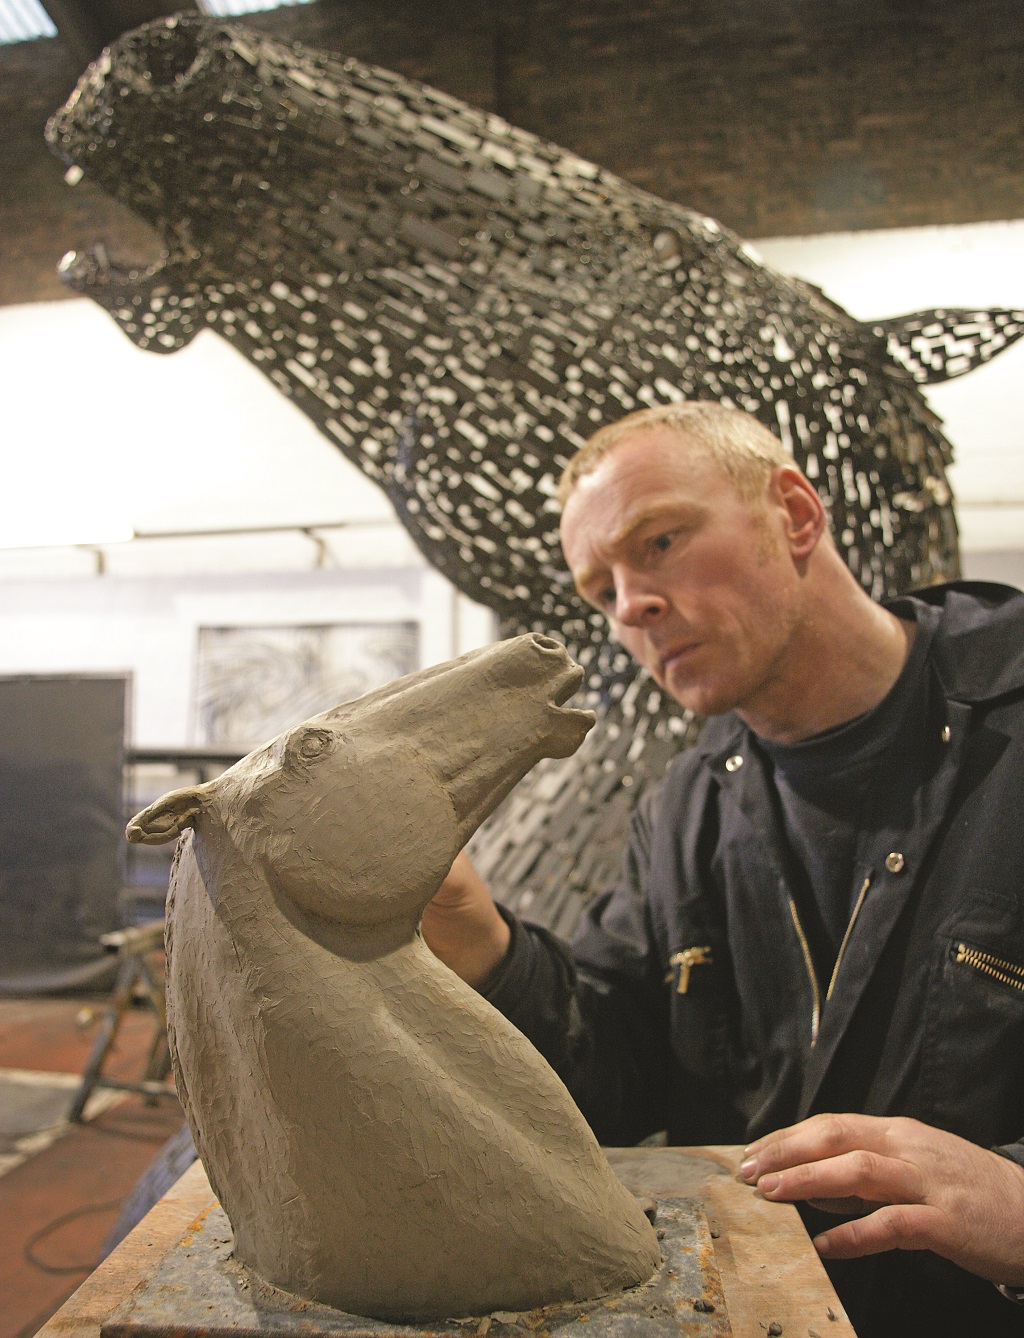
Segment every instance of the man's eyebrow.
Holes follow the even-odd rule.
[[[610,537],[609,546],[614,549],[626,544],[638,530],[651,523],[667,518],[682,524],[698,518],[705,509],[698,504],[675,501],[667,501],[663,503],[645,506],[627,519],[623,525]],[[603,574],[604,566],[588,566],[579,573],[571,573],[577,590],[581,592]]]
[[[596,581],[603,571],[603,567],[591,566],[583,569],[579,574],[570,572],[572,576],[574,585],[579,593],[583,594],[585,588],[591,585]]]
[[[666,519],[671,519],[674,523],[685,524],[700,517],[705,510],[700,504],[673,500],[667,500],[660,503],[654,503],[638,508],[634,514],[628,516],[622,526],[611,535],[609,542],[613,548],[626,544],[639,529]]]

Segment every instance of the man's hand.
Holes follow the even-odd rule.
[[[930,1250],[986,1279],[1015,1286],[1024,1286],[1024,1169],[1012,1161],[965,1140],[912,1119],[822,1114],[761,1138],[747,1148],[740,1174],[768,1200],[805,1200],[827,1211],[866,1214],[820,1234],[813,1243],[823,1258],[852,1258],[893,1249]]]
[[[472,987],[477,988],[502,961],[508,950],[511,936],[508,926],[499,913],[487,888],[477,873],[465,852],[460,852],[440,888],[423,912],[421,930],[427,945],[440,960]]]

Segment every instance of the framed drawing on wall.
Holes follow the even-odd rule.
[[[305,719],[342,702],[353,699],[419,667],[419,624],[413,620],[375,623],[338,623],[330,625],[201,627],[198,632],[194,703],[194,735],[196,744],[249,750]]]

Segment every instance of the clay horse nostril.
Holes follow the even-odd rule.
[[[149,45],[145,53],[145,59],[154,87],[164,87],[172,84],[178,79],[188,74],[195,62],[199,53],[199,47],[196,35],[186,26],[177,24],[168,26],[160,36],[160,40]]]

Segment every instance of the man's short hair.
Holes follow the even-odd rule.
[[[642,429],[663,426],[677,431],[701,453],[718,465],[745,499],[754,500],[763,494],[769,475],[774,468],[794,462],[792,456],[779,439],[749,413],[716,402],[691,401],[665,404],[634,412],[598,430],[569,461],[560,477],[558,499],[563,508],[581,478],[592,472],[606,455],[625,438]]]

